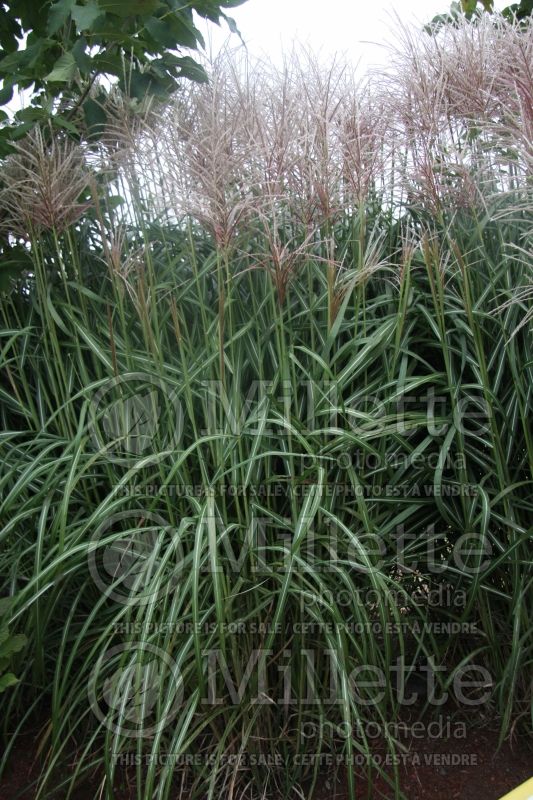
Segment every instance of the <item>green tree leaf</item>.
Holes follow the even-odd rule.
[[[79,32],[90,30],[95,22],[102,14],[102,10],[94,0],[90,0],[84,5],[77,5],[73,6],[71,14],[74,21]]]
[[[9,52],[17,50],[18,44],[17,39],[22,39],[23,33],[18,20],[7,14],[5,14],[0,16],[0,46],[4,51]]]
[[[188,56],[178,57],[174,59],[174,64],[179,67],[179,77],[185,77],[197,82],[208,82],[209,79],[205,69],[192,58]]]
[[[0,91],[0,105],[3,105],[11,101],[13,94],[13,86],[9,81],[4,80],[2,89]]]
[[[161,4],[160,0],[98,0],[98,4],[101,10],[122,17],[126,17],[136,15],[141,15],[143,16],[150,15],[159,8]]]
[[[20,74],[25,75],[26,71],[30,71],[38,66],[42,61],[44,56],[48,50],[57,45],[52,39],[44,39],[33,36],[28,38],[25,49],[16,51],[11,53],[0,60],[0,74],[20,79]]]
[[[154,69],[146,70],[145,71],[133,70],[129,76],[127,85],[125,88],[129,95],[133,98],[140,100],[144,99],[148,93],[162,99],[166,98],[173,87],[173,79],[169,76],[157,71],[157,61]]]
[[[223,13],[222,16],[228,26],[229,30],[236,35],[243,41],[241,34],[234,19]]]
[[[175,49],[181,46],[192,48],[196,48],[199,40],[202,46],[204,45],[203,38],[192,22],[188,20],[182,15],[175,14],[162,20],[156,17],[150,17],[145,23],[145,28],[158,44],[166,48]]]
[[[524,20],[533,15],[533,0],[521,0],[521,2],[512,4],[504,9],[502,13],[507,19],[511,20],[515,18],[519,20]]]
[[[89,137],[92,138],[98,138],[102,133],[107,121],[107,116],[102,104],[90,97],[85,100],[82,106]]]
[[[18,121],[31,123],[36,122],[43,122],[48,118],[49,114],[47,110],[41,107],[29,106],[20,110],[16,113],[15,118]]]
[[[151,17],[145,21],[145,28],[157,43],[167,47],[176,47],[178,43],[175,36],[170,29],[167,23],[155,17]]]
[[[222,0],[218,3],[217,0],[196,0],[193,5],[196,12],[201,16],[209,20],[218,24],[221,16],[222,15],[221,8],[232,8],[242,5],[245,0]]]
[[[67,20],[74,5],[75,0],[60,0],[52,5],[49,12],[47,28],[47,34],[50,36],[54,35]]]
[[[77,70],[77,66],[75,58],[71,52],[66,52],[56,62],[52,70],[45,78],[46,81],[55,82],[67,83],[72,80]]]
[[[87,52],[87,41],[84,37],[80,37],[76,42],[71,51],[75,59],[78,68],[82,74],[89,73],[92,63],[92,58]]]

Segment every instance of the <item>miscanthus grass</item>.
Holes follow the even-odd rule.
[[[398,773],[373,761],[377,742],[392,754],[406,744],[391,727],[412,695],[411,672],[432,677],[414,709],[439,712],[433,700],[448,694],[453,713],[499,718],[502,739],[532,725],[531,522],[532,518],[531,165],[532,32],[499,20],[448,28],[432,39],[405,32],[391,71],[360,85],[344,63],[323,70],[309,56],[291,57],[281,71],[224,60],[214,65],[210,85],[184,88],[171,106],[131,122],[124,102],[115,97],[116,115],[95,155],[35,133],[3,167],[2,225],[31,255],[32,267],[1,300],[0,572],[2,594],[13,597],[10,628],[25,633],[29,644],[12,666],[21,681],[2,696],[3,767],[19,734],[35,716],[44,722],[38,742],[44,765],[34,790],[39,799],[60,783],[71,798],[84,778],[96,775],[103,797],[110,798],[125,772],[120,759],[133,754],[131,795],[140,798],[310,797],[329,755],[335,756],[353,799],[362,773],[386,772],[390,796],[401,797]]]

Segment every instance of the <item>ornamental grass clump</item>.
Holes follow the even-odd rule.
[[[1,300],[0,585],[10,600],[9,631],[28,640],[9,668],[20,679],[2,698],[3,769],[26,726],[39,720],[41,769],[31,789],[37,799],[55,791],[74,798],[89,777],[103,798],[117,798],[124,782],[136,798],[312,798],[324,775],[342,777],[352,799],[385,780],[385,795],[402,798],[400,772],[376,756],[403,753],[402,719],[448,717],[452,725],[495,720],[504,738],[529,728],[532,707],[531,538],[533,464],[532,401],[530,158],[527,141],[531,30],[497,19],[477,26],[464,20],[434,38],[406,35],[395,71],[360,85],[340,62],[322,70],[311,58],[290,58],[281,70],[222,59],[213,68],[211,83],[181,90],[171,104],[129,124],[118,116],[108,132],[120,144],[92,159],[90,183],[75,151],[35,133],[38,157],[16,154],[3,173],[13,186],[10,233],[24,237],[34,267]],[[39,216],[31,203],[48,159],[58,161],[54,213]],[[505,57],[495,65],[494,41]],[[477,80],[460,77],[469,66]]]

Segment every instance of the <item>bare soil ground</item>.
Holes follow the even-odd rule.
[[[408,800],[496,800],[533,775],[533,751],[531,741],[522,736],[515,736],[512,741],[507,741],[498,749],[498,731],[489,727],[480,728],[476,726],[468,729],[464,738],[442,736],[412,739],[406,743],[407,753],[401,757],[398,767],[402,789]],[[10,756],[7,770],[0,782],[0,800],[34,800],[36,792],[34,782],[39,773],[40,763],[38,748],[40,733],[43,727],[42,723],[20,737]],[[328,778],[328,769],[313,796],[317,800],[345,800],[348,796],[345,774],[339,773],[336,779]],[[370,790],[364,777],[356,772],[357,797],[369,800],[392,798],[393,794],[383,779],[377,779]],[[97,795],[98,780],[75,790],[75,800],[93,800]],[[128,780],[125,774],[122,786],[117,792],[117,800],[135,800],[134,788],[127,790]],[[66,794],[60,791],[48,796],[49,800],[61,800]],[[61,771],[66,778],[75,765],[64,764]],[[380,757],[380,746],[376,745],[376,757]]]

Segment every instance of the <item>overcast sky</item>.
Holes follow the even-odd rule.
[[[294,42],[306,45],[325,59],[336,53],[344,56],[363,71],[373,65],[382,65],[387,63],[387,42],[394,41],[394,30],[398,25],[395,14],[403,21],[423,26],[437,14],[448,11],[451,0],[247,0],[243,4],[227,12],[236,22],[249,55],[281,63],[283,52],[289,51]],[[212,57],[226,44],[233,48],[244,47],[238,36],[230,33],[225,23],[219,27],[198,17],[195,23],[205,36],[207,53]],[[23,98],[16,96],[5,108],[13,112],[24,105]],[[511,0],[495,0],[495,8],[500,9],[508,5]]]
[[[345,54],[353,63],[359,63],[364,68],[374,63],[383,64],[387,61],[386,41],[392,39],[395,24],[394,12],[404,21],[425,24],[437,14],[448,11],[450,0],[248,0],[241,6],[229,10],[228,15],[234,18],[249,52],[253,56],[279,61],[283,50],[288,50],[294,41],[309,45],[314,51],[319,51],[326,57],[336,52]],[[221,30],[212,24],[200,26],[209,41],[207,47],[215,54],[228,39],[228,30],[224,24]],[[239,45],[238,36],[230,36],[229,43],[233,48]],[[505,2],[495,2],[498,8],[504,7]]]

